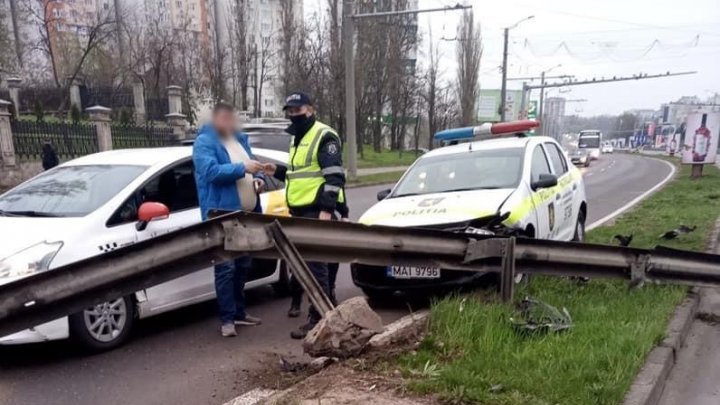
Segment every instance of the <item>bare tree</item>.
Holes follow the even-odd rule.
[[[0,77],[4,76],[4,75],[13,73],[16,66],[16,57],[18,57],[13,50],[13,41],[11,37],[11,34],[8,28],[5,24],[0,24]],[[5,2],[0,3],[0,21],[7,21],[10,10],[5,8]]]
[[[229,6],[227,24],[229,42],[228,47],[231,85],[232,91],[232,103],[245,111],[249,110],[248,92],[250,85],[250,75],[252,58],[248,35],[247,0],[234,0],[233,4]]]
[[[115,33],[116,23],[116,15],[113,7],[101,10],[91,17],[85,16],[84,26],[80,27],[78,32],[66,33],[63,29],[66,17],[63,13],[62,4],[50,1],[24,0],[23,9],[30,17],[31,23],[37,26],[40,40],[32,46],[46,55],[52,67],[55,86],[67,89],[82,72],[86,65],[102,48]],[[69,99],[65,98],[57,110],[63,110]],[[64,85],[61,83],[60,76],[69,78]]]
[[[279,85],[278,92],[283,95],[287,95],[291,91],[290,84],[292,80],[293,71],[292,67],[296,60],[297,52],[295,52],[300,42],[304,38],[297,38],[300,30],[297,24],[295,15],[296,11],[295,1],[291,0],[281,0],[280,37],[281,43],[280,52],[281,68],[279,74]]]
[[[474,21],[473,12],[471,11],[463,14],[459,31],[456,53],[458,66],[457,77],[457,91],[460,101],[462,114],[461,119],[461,125],[472,125],[476,119],[476,111],[475,107],[479,92],[479,71],[481,58],[483,49],[480,30]]]
[[[252,59],[253,67],[253,85],[254,113],[255,117],[261,117],[263,108],[262,103],[264,85],[269,81],[272,74],[272,68],[271,61],[274,56],[271,47],[272,35],[267,36],[261,36],[259,47],[257,42],[253,41]]]

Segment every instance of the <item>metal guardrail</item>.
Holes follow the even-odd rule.
[[[268,230],[268,225],[278,222],[288,239],[307,260],[360,263],[371,265],[430,265],[449,270],[464,270],[501,273],[503,295],[507,300],[512,294],[512,277],[515,272],[548,275],[623,278],[638,284],[646,281],[720,287],[720,256],[708,254],[658,248],[652,250],[521,238],[499,238],[421,229],[372,226],[351,223],[322,221],[299,218],[284,218],[242,213],[235,213],[223,216],[120,249],[10,283],[0,288],[0,336],[6,335],[178,277],[217,263],[227,261],[246,252],[256,257],[283,258]]]

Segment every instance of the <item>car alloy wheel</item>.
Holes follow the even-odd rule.
[[[90,336],[99,342],[108,343],[118,338],[123,332],[126,326],[128,318],[128,312],[126,303],[123,297],[116,300],[99,304],[92,308],[83,311],[83,316],[84,324]]]

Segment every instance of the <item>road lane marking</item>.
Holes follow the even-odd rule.
[[[620,215],[663,186],[673,178],[677,170],[674,165],[664,160],[654,159],[655,160],[665,163],[671,168],[671,172],[660,182],[648,190],[626,204],[611,213],[587,226],[585,230],[591,230],[598,227]]]

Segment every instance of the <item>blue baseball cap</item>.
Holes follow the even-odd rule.
[[[296,92],[290,94],[286,99],[286,103],[284,107],[283,106],[283,111],[291,107],[299,107],[304,105],[308,105],[312,106],[312,102],[310,98],[304,93],[300,92]]]

